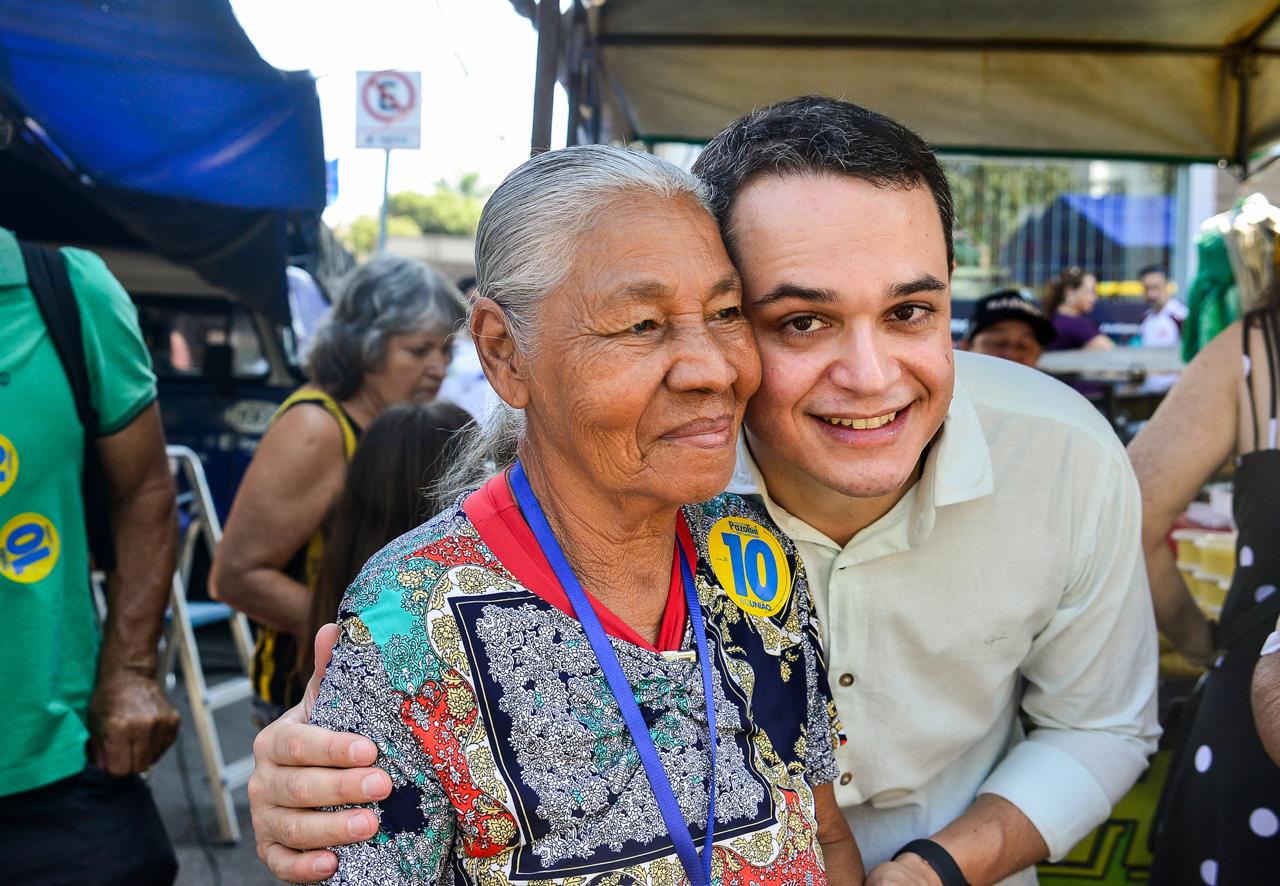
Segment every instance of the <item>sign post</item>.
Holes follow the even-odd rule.
[[[419,149],[421,126],[421,72],[385,71],[362,71],[357,73],[356,141],[358,148],[381,148],[384,152],[384,177],[377,250],[380,254],[385,249],[388,208],[388,191],[390,158],[392,149]]]

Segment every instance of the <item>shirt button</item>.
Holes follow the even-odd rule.
[[[840,686],[845,687],[853,685],[855,681],[855,676],[850,673],[845,673],[840,676],[838,681]]]
[[[840,776],[839,782],[841,786],[846,786],[851,783],[852,779],[852,773],[845,773]]]

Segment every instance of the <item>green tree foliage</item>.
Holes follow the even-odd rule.
[[[411,191],[400,192],[389,197],[390,213],[412,219],[423,233],[433,233],[474,236],[488,190],[481,187],[478,173],[466,173],[455,183],[438,181],[433,192],[429,194]]]
[[[338,228],[336,232],[339,239],[359,258],[367,257],[375,251],[377,244],[379,221],[377,217],[362,214],[349,224]],[[421,235],[422,231],[413,219],[403,215],[389,214],[387,223],[388,237],[416,237]]]
[[[1081,163],[1045,161],[1035,162],[943,157],[942,162],[951,184],[956,212],[955,233],[958,266],[982,265],[1031,213],[1041,211],[1059,195],[1084,189],[1086,183],[1084,170]]]
[[[454,184],[440,179],[431,194],[403,190],[388,197],[388,237],[415,237],[424,234],[445,234],[471,237],[475,234],[481,211],[491,189],[481,186],[479,172],[464,173]],[[336,230],[339,238],[353,253],[362,258],[372,254],[377,247],[378,217],[365,215]]]

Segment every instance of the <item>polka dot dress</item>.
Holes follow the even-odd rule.
[[[1170,771],[1162,804],[1166,812],[1155,838],[1155,860],[1151,878],[1152,884],[1235,886],[1280,883],[1280,768],[1266,755],[1254,727],[1249,695],[1252,673],[1262,647],[1276,620],[1273,615],[1231,648],[1209,670],[1196,714]],[[1240,531],[1235,576],[1222,610],[1224,625],[1260,606],[1276,608],[1280,578],[1280,450],[1266,448],[1243,455],[1235,476],[1234,514]]]

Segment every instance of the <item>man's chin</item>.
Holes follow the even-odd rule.
[[[878,499],[898,495],[914,480],[915,466],[865,466],[858,467],[841,466],[815,477],[823,485],[834,491],[853,498],[864,499]]]

